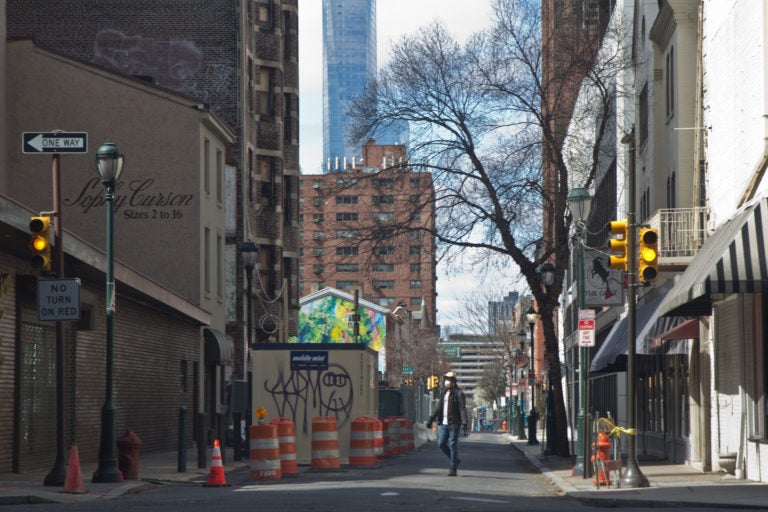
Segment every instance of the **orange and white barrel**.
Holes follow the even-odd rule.
[[[383,453],[383,457],[389,457],[393,455],[390,437],[391,422],[391,418],[386,418],[382,420]]]
[[[400,442],[400,419],[397,417],[389,417],[390,422],[389,427],[390,451],[392,455],[396,455],[401,453]]]
[[[277,428],[275,424],[268,424],[266,425],[251,425],[249,432],[250,436],[249,455],[250,477],[253,479],[278,479],[282,476]]]
[[[359,417],[351,422],[349,461],[350,466],[372,466],[376,464],[374,429],[374,423],[371,418],[363,417]]]
[[[284,417],[279,417],[272,420],[271,423],[277,426],[281,470],[283,475],[294,475],[298,474],[298,468],[296,452],[296,443],[295,424],[290,418]]]
[[[399,453],[408,453],[408,424],[409,420],[404,417],[398,417],[399,423]]]
[[[414,422],[408,418],[406,421],[406,447],[409,452],[415,450],[414,427]]]
[[[337,425],[335,417],[313,417],[312,422],[311,449],[311,469],[333,469],[340,468],[340,458]]]
[[[378,418],[369,418],[373,422],[374,442],[374,453],[377,458],[381,457],[384,453],[383,426],[382,421]]]

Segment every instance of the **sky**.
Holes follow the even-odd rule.
[[[386,64],[389,49],[401,36],[412,33],[436,20],[442,21],[459,41],[464,41],[469,35],[489,26],[491,18],[491,0],[377,0],[378,64],[380,68]],[[319,173],[322,160],[322,0],[299,0],[300,118],[300,164],[303,173]],[[480,278],[469,271],[461,268],[447,269],[438,264],[438,323],[444,326],[455,325],[455,317],[462,308],[462,299],[478,286]],[[499,301],[510,290],[502,285],[499,289]]]

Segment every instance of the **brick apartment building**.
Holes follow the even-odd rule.
[[[240,247],[245,240],[252,240],[258,247],[258,264],[254,276],[253,316],[254,342],[285,341],[297,332],[298,302],[298,0],[245,1],[223,0],[191,0],[167,3],[145,0],[111,3],[107,10],[100,0],[80,0],[75,7],[70,3],[17,0],[7,0],[7,34],[9,38],[33,38],[36,45],[188,96],[216,112],[237,136],[225,155],[225,163],[235,169],[234,176],[228,176],[225,202],[227,210],[224,255],[228,267],[226,299],[227,323],[226,333],[234,345],[234,376],[243,379],[246,362],[245,273]]]
[[[432,178],[429,173],[413,172],[408,168],[405,145],[376,145],[372,138],[363,147],[362,163],[356,163],[347,169],[337,169],[331,174],[301,176],[300,222],[302,246],[300,260],[300,292],[302,296],[330,287],[349,293],[357,290],[361,298],[392,310],[399,306],[410,311],[415,319],[420,320],[421,328],[434,329],[436,309],[436,257],[434,205],[429,198],[434,195]]]

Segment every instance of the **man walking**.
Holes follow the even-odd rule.
[[[450,460],[450,467],[449,476],[457,476],[457,468],[461,461],[458,456],[458,448],[459,428],[463,429],[465,436],[467,435],[467,416],[464,392],[457,386],[455,373],[451,371],[445,374],[444,387],[439,403],[427,423],[427,428],[431,429],[433,424],[436,420],[438,427],[438,445]]]

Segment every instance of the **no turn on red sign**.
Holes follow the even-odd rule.
[[[595,331],[594,310],[587,309],[585,310],[579,310],[578,333],[578,341],[579,347],[593,347],[595,344]]]

